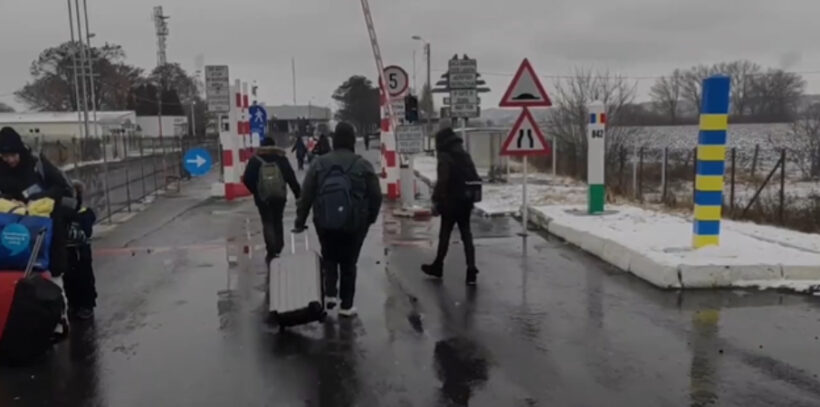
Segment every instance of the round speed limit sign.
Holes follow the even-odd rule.
[[[392,65],[394,66],[389,66],[384,69],[384,79],[388,92],[391,97],[395,97],[400,96],[407,91],[409,84],[409,78],[407,72],[399,66]]]

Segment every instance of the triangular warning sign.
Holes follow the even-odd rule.
[[[537,76],[528,59],[524,59],[508,88],[503,97],[499,105],[501,107],[548,107],[552,105],[551,101],[544,88]]]
[[[504,143],[501,151],[501,155],[521,156],[526,155],[549,155],[551,150],[541,130],[528,109],[524,108]]]

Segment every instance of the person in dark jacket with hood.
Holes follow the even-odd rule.
[[[67,248],[68,230],[68,223],[75,214],[77,205],[73,193],[73,188],[64,173],[52,164],[43,156],[35,156],[23,142],[21,137],[13,128],[5,127],[0,130],[0,181],[0,198],[27,202],[49,197],[55,201],[55,207],[51,217],[53,221],[53,227],[50,258],[50,271],[56,277],[61,275],[68,269],[68,252]]]
[[[331,152],[330,138],[324,133],[322,133],[319,138],[313,151],[314,156],[318,157],[326,154]]]
[[[314,210],[314,222],[321,245],[322,263],[325,273],[325,303],[328,310],[335,309],[337,293],[341,301],[340,317],[355,317],[354,300],[358,258],[369,228],[378,218],[382,201],[382,197],[378,178],[371,163],[355,153],[355,131],[349,123],[339,123],[336,127],[333,136],[333,151],[316,159],[307,172],[303,184],[303,196],[298,205],[294,231],[299,232],[303,231],[310,211]],[[348,230],[331,230],[323,226],[318,219],[323,217],[317,213],[326,197],[333,193],[332,189],[325,190],[325,182],[330,182],[331,174],[336,177],[340,168],[349,181],[352,212],[350,219],[356,219]]]
[[[442,278],[444,261],[447,254],[452,230],[457,225],[459,229],[464,248],[467,265],[466,284],[475,285],[478,272],[476,265],[474,244],[471,231],[470,220],[474,204],[467,196],[467,182],[480,179],[470,156],[463,147],[463,142],[449,127],[438,132],[435,137],[437,154],[437,179],[432,196],[435,212],[441,215],[441,222],[437,255],[432,264],[422,265],[422,271],[427,275],[438,278]]]
[[[304,165],[308,150],[302,136],[296,136],[294,144],[291,150],[296,155],[298,166],[298,170],[300,171],[304,170]]]
[[[287,200],[287,194],[286,187],[289,186],[297,200],[301,197],[301,189],[293,169],[284,150],[277,148],[272,138],[265,138],[256,154],[248,163],[243,178],[243,183],[252,193],[262,221],[264,238],[267,252],[266,263],[279,256],[284,246],[283,216]],[[269,165],[275,165],[274,171],[267,171]],[[279,191],[272,196],[264,196],[275,190]]]

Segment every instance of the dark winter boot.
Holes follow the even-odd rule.
[[[428,265],[422,265],[421,269],[423,273],[429,276],[437,278],[441,278],[443,275],[443,266],[439,263],[435,263]]]
[[[466,284],[470,286],[474,286],[477,285],[477,274],[479,273],[478,269],[474,268],[470,268],[467,270],[466,279]]]

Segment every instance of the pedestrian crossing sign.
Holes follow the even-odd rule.
[[[535,121],[528,108],[523,108],[522,112],[502,146],[501,155],[515,156],[548,155],[551,153],[551,149],[545,138],[543,133]]]

